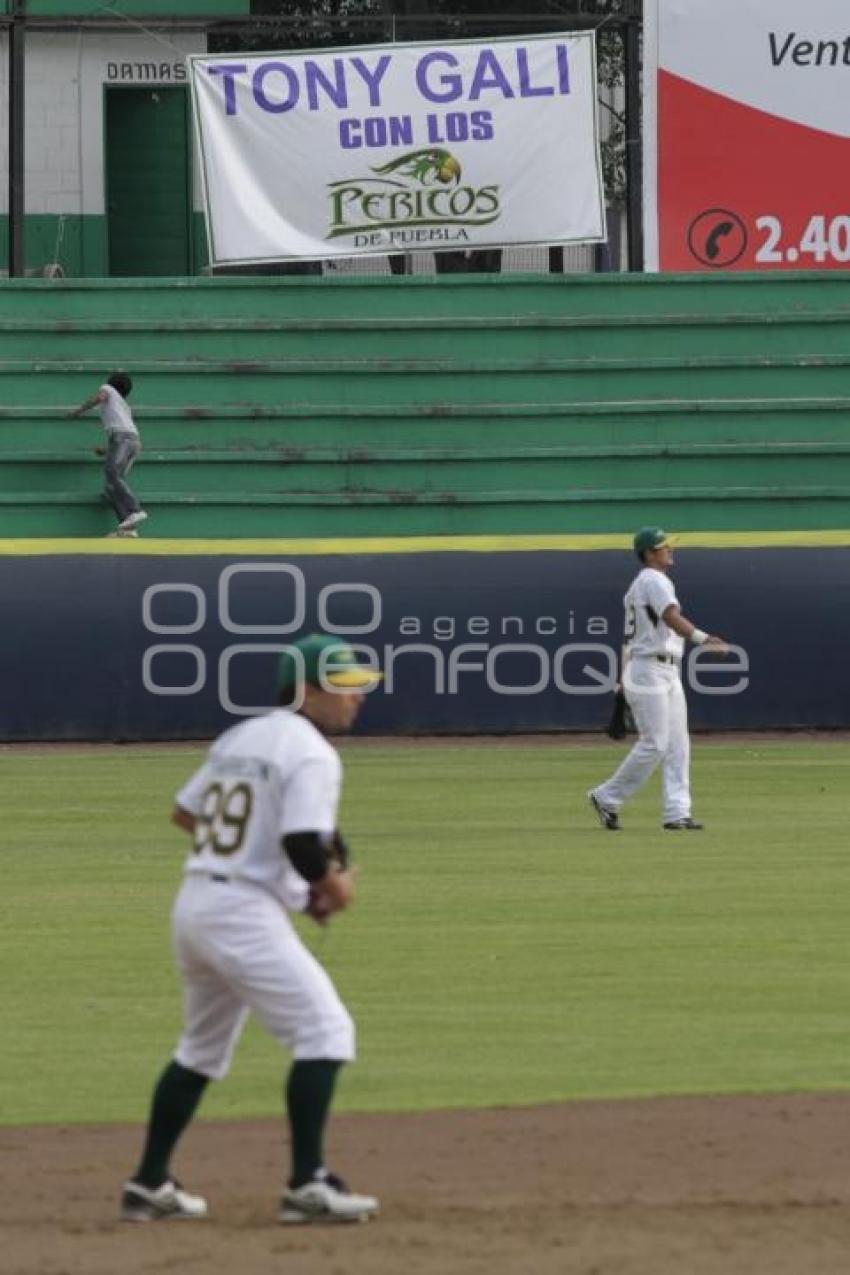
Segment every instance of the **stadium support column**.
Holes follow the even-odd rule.
[[[628,265],[630,271],[643,271],[642,164],[641,117],[641,27],[637,20],[626,21],[624,29],[625,59],[626,127],[626,149],[628,240]]]
[[[25,100],[25,33],[24,0],[11,0],[9,29],[9,74],[8,78],[9,112],[8,153],[9,157],[8,178],[8,265],[10,277],[22,277],[24,273],[24,122]]]

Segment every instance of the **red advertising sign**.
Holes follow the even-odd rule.
[[[648,0],[646,7],[645,106],[645,257],[648,270],[705,271],[800,269],[840,269],[850,267],[850,12],[844,0],[730,0]]]

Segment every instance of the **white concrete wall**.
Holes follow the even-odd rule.
[[[25,187],[27,214],[104,215],[104,89],[111,85],[188,84],[188,78],[179,79],[186,53],[206,51],[205,32],[169,32],[167,36],[130,32],[45,33],[29,31],[26,42]],[[8,112],[8,41],[0,36],[0,212],[8,210]],[[200,184],[195,166],[194,207],[201,210]]]

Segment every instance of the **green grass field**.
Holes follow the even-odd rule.
[[[702,835],[661,832],[657,780],[627,809],[619,836],[600,829],[583,795],[624,753],[614,745],[492,743],[344,746],[346,781],[342,822],[361,866],[359,904],[326,933],[305,926],[308,941],[333,974],[359,1025],[360,1062],[345,1072],[339,1108],[385,1110],[525,1104],[590,1096],[830,1089],[850,1086],[850,928],[847,923],[847,742],[809,740],[695,744],[695,811],[709,825]],[[0,782],[4,794],[1,952],[4,1044],[0,1056],[0,1123],[143,1120],[152,1081],[172,1048],[179,1027],[179,990],[170,959],[168,916],[186,845],[167,820],[173,794],[201,755],[199,749],[103,748],[84,750],[0,750]],[[230,1078],[205,1098],[204,1115],[219,1118],[277,1114],[283,1070],[278,1047],[249,1026]]]

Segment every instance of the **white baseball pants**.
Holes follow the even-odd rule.
[[[173,941],[184,988],[184,1028],[175,1056],[180,1065],[216,1080],[228,1072],[233,1053],[249,1013],[253,1012],[267,1031],[299,1059],[353,1060],[355,1051],[354,1026],[327,973],[303,944],[281,904],[262,888],[236,881],[215,881],[206,873],[187,873],[173,909]]]
[[[687,707],[678,666],[661,662],[652,657],[633,656],[627,665],[624,688],[639,734],[638,740],[613,776],[593,791],[602,804],[616,810],[645,784],[658,766],[662,764],[663,821],[668,823],[691,815],[690,778],[690,742],[688,732]]]

